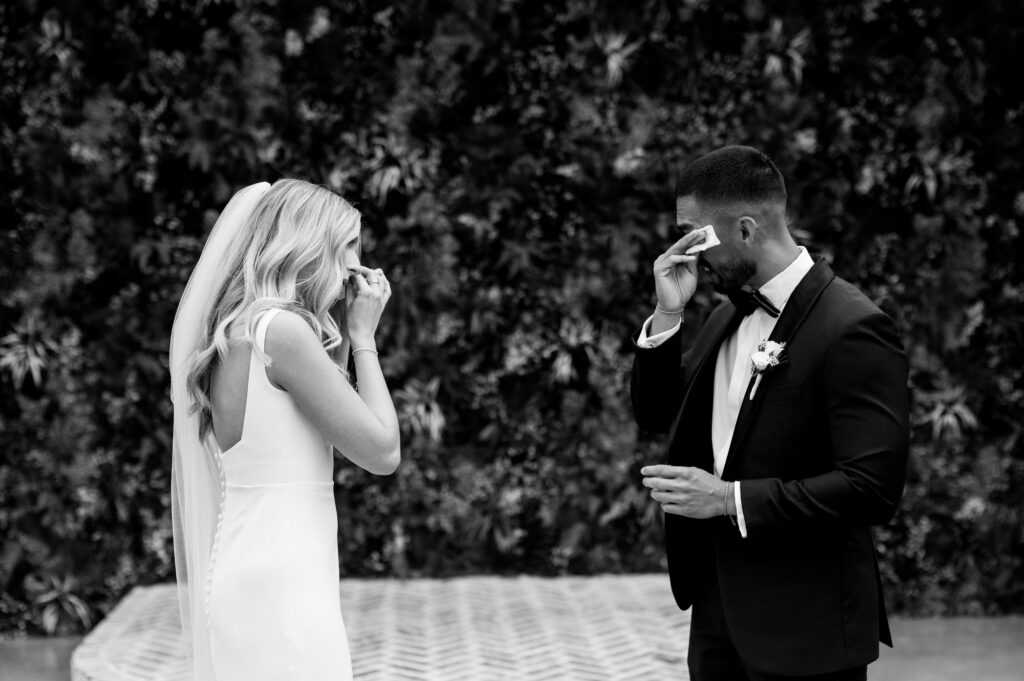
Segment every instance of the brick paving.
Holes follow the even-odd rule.
[[[355,676],[359,681],[439,680],[450,681],[528,680],[577,681],[687,679],[685,659],[690,614],[678,611],[672,599],[666,574],[582,577],[465,577],[443,580],[344,580],[341,584],[341,602],[352,651]],[[72,657],[72,681],[184,680],[184,671],[173,584],[135,588],[84,640]]]

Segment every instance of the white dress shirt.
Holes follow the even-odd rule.
[[[726,338],[720,347],[715,365],[711,439],[714,456],[714,474],[720,478],[724,469],[738,416],[747,387],[752,377],[750,357],[760,342],[768,339],[778,319],[758,307],[753,313],[744,317],[735,333]],[[781,312],[798,284],[815,263],[805,248],[801,246],[797,257],[787,268],[760,287],[759,291]],[[655,348],[680,330],[682,320],[670,329],[653,336],[647,336],[653,316],[644,323],[637,342],[640,347]],[[738,480],[734,486],[734,495],[737,512],[737,522],[742,538],[748,536],[741,502],[740,485]]]

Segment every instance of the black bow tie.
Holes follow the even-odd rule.
[[[761,308],[772,317],[778,317],[780,312],[764,294],[748,285],[744,285],[739,289],[728,294],[728,297],[735,307],[745,316],[752,314],[756,309]]]

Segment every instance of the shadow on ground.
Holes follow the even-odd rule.
[[[873,681],[1018,681],[1024,678],[1024,616],[991,618],[954,618],[914,619],[894,618],[892,625],[894,648],[882,647],[879,661],[869,667],[869,678]]]
[[[0,678],[4,681],[70,681],[70,657],[73,650],[81,641],[81,637],[69,637],[67,638],[46,638],[10,641],[0,641]]]

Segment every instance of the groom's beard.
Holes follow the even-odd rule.
[[[709,263],[705,262],[710,283],[716,292],[725,295],[738,290],[756,274],[757,264],[755,260],[746,258],[742,256],[733,256],[728,260],[713,266]]]

